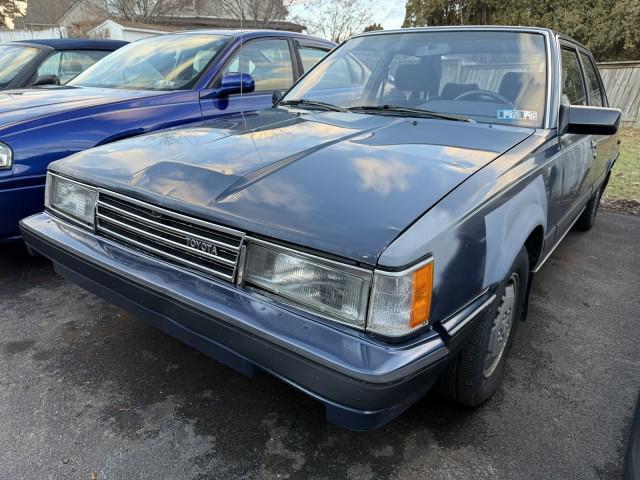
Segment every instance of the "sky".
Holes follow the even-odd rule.
[[[381,23],[384,29],[389,29],[400,28],[404,20],[406,0],[373,0],[376,6],[373,18],[373,23]],[[300,11],[302,7],[297,5],[294,3],[289,9],[290,13],[294,16]]]
[[[382,23],[383,28],[386,29],[400,28],[404,20],[406,0],[377,0],[380,7],[380,13],[376,17],[380,18],[375,20]]]

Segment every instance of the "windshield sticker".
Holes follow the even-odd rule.
[[[503,120],[537,120],[537,111],[513,110],[497,110],[497,118]]]

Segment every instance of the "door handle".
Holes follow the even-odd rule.
[[[596,159],[597,159],[597,143],[592,137],[591,142],[591,146],[593,154],[593,158]]]

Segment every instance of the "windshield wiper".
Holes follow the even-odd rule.
[[[315,107],[327,110],[341,112],[347,112],[348,110],[339,106],[324,102],[314,100],[306,99],[298,99],[294,100],[287,100],[283,101],[278,105],[289,106]]]
[[[447,114],[423,109],[390,105],[374,105],[368,106],[358,106],[349,108],[348,110],[354,112],[392,114],[405,114],[409,116],[436,118],[453,121],[474,122],[472,119],[461,116],[451,114]]]

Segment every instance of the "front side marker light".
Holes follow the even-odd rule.
[[[420,268],[413,273],[413,289],[410,328],[415,328],[428,322],[430,313],[433,287],[433,261]]]
[[[433,288],[434,262],[430,259],[406,271],[400,273],[379,271],[375,272],[367,326],[367,330],[387,336],[402,336],[429,322]]]

